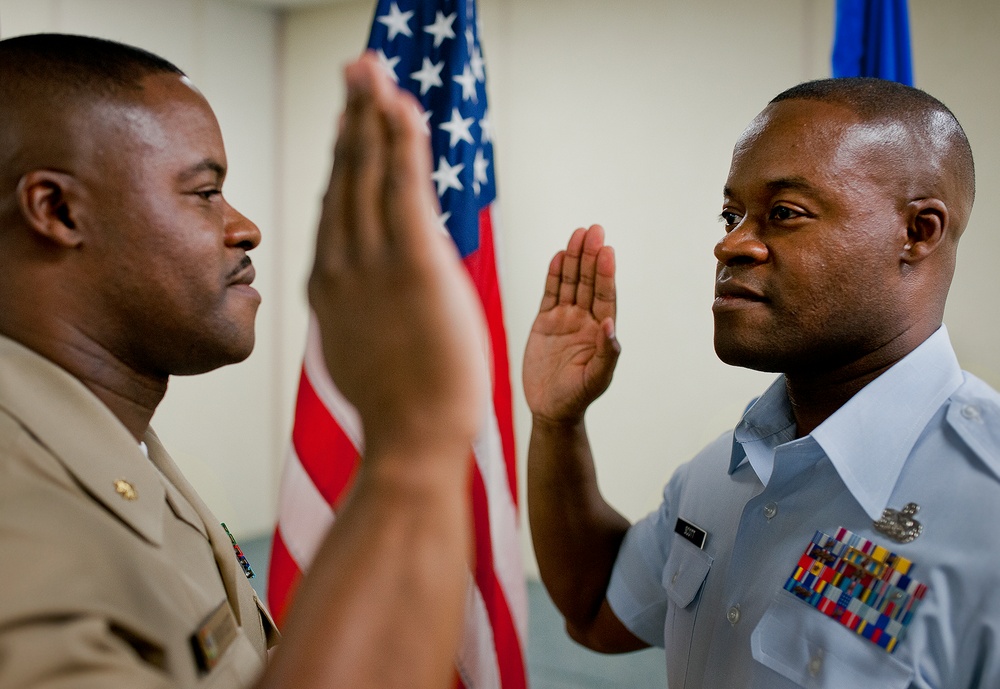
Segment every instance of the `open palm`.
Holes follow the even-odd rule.
[[[620,349],[614,334],[616,307],[614,278],[615,266],[613,249],[604,245],[604,229],[595,225],[586,230],[580,228],[572,235],[566,250],[558,252],[550,264],[543,299],[526,346],[523,369],[523,382],[528,405],[534,415],[555,422],[579,421],[587,407],[609,386]]]

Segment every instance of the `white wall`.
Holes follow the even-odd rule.
[[[272,529],[277,475],[276,461],[286,444],[286,431],[275,419],[285,416],[282,404],[287,404],[276,391],[284,371],[277,361],[280,349],[275,327],[280,321],[279,300],[273,297],[284,280],[277,277],[278,240],[276,236],[277,176],[275,166],[277,147],[276,101],[278,56],[278,16],[272,11],[219,0],[0,0],[0,35],[5,36],[48,31],[90,34],[137,45],[164,56],[189,74],[215,108],[224,136],[230,170],[224,190],[229,201],[261,226],[264,238],[261,248],[252,254],[258,273],[256,284],[265,297],[258,316],[257,346],[247,362],[198,377],[171,379],[169,392],[152,421],[176,461],[197,486],[220,519],[224,519],[240,538]]]
[[[497,158],[504,292],[514,376],[518,445],[523,463],[530,419],[519,389],[520,357],[537,305],[547,262],[576,226],[602,222],[616,250],[619,268],[619,333],[624,349],[612,387],[587,416],[604,494],[630,518],[637,518],[658,504],[661,487],[677,465],[734,422],[745,405],[772,377],[725,366],[714,357],[710,309],[714,264],[711,250],[722,230],[716,220],[733,143],[749,120],[778,92],[802,80],[828,76],[834,0],[703,0],[697,3],[680,0],[480,0],[492,111],[498,127]],[[964,365],[1000,387],[1000,323],[986,300],[1000,290],[1000,279],[992,261],[1000,248],[1000,237],[990,226],[989,206],[1000,179],[1000,140],[993,126],[1000,96],[995,75],[1000,63],[1000,47],[993,39],[1000,10],[991,0],[910,1],[917,84],[948,102],[968,129],[978,159],[980,200],[965,239],[947,321]],[[285,106],[286,199],[318,189],[329,162],[327,127],[343,100],[337,70],[364,42],[375,2],[367,0],[292,13],[287,23],[284,74],[289,84]],[[306,241],[316,217],[316,204],[285,208],[285,227]],[[289,249],[288,273],[301,269],[306,243],[300,251]]]
[[[547,262],[576,226],[602,221],[619,256],[619,335],[625,348],[611,390],[593,406],[588,421],[604,492],[629,518],[637,518],[656,505],[662,485],[677,465],[734,422],[745,404],[770,378],[718,363],[711,348],[712,248],[722,230],[716,220],[732,145],[746,124],[777,91],[805,79],[827,76],[834,0],[480,0],[492,111],[498,128],[497,157],[503,282],[515,386],[518,445],[523,462],[530,420],[519,389],[520,356],[537,305]],[[277,15],[220,0],[0,0],[0,34],[39,30],[83,31],[125,40],[162,53],[190,72],[216,107],[226,136],[232,171],[227,195],[262,226],[266,241],[255,257],[265,300],[259,321],[258,349],[247,363],[196,379],[175,381],[155,423],[187,471],[197,470],[199,457],[217,466],[226,490],[215,505],[231,500],[242,532],[264,532],[273,520],[274,478],[286,443],[305,329],[304,282],[322,187],[329,167],[333,125],[343,99],[339,68],[365,44],[375,1],[353,0]],[[1000,24],[1000,5],[992,0],[910,0],[917,84],[948,102],[968,129],[979,167],[979,200],[962,248],[947,321],[964,366],[1000,388],[1000,323],[992,300],[1000,288],[994,257],[1000,254],[1000,235],[992,227],[991,205],[1000,185],[1000,141],[994,118],[1000,107],[1000,45],[993,39]]]

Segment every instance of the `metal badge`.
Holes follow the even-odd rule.
[[[873,523],[874,529],[899,543],[907,543],[911,542],[921,535],[923,527],[921,523],[913,518],[920,509],[917,503],[908,503],[899,511],[889,508],[885,509],[881,518]]]
[[[138,496],[136,490],[132,484],[126,480],[122,479],[118,479],[113,482],[113,485],[117,494],[127,501],[132,501],[136,500]]]

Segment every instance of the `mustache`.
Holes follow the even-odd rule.
[[[229,280],[235,277],[245,270],[248,267],[252,265],[252,260],[248,255],[244,255],[236,267],[231,271],[227,277]]]

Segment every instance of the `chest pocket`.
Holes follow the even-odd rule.
[[[673,544],[662,573],[662,585],[668,596],[668,603],[664,626],[665,647],[668,651],[667,662],[670,686],[685,687],[687,663],[693,638],[693,631],[702,589],[714,559],[705,552],[685,540],[676,538]]]
[[[714,560],[704,551],[681,539],[675,539],[662,574],[662,584],[673,607],[686,608],[696,599]]]
[[[913,678],[913,670],[878,646],[859,636],[836,621],[797,600],[791,594],[781,591],[753,632],[751,639],[753,659],[792,683],[785,685],[776,684],[772,675],[755,668],[758,680],[752,686],[769,687],[787,686],[826,689],[846,687],[878,687],[882,689],[906,689]]]

